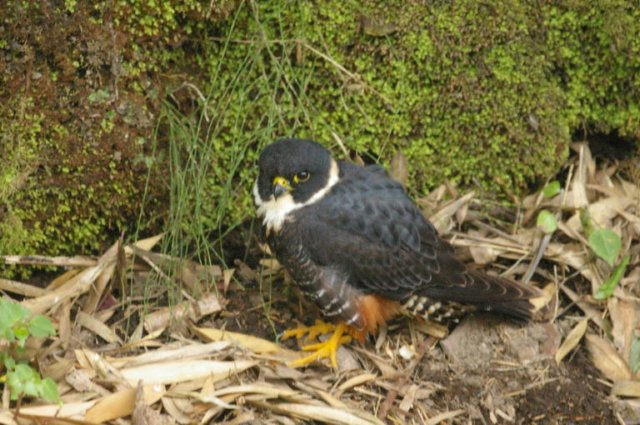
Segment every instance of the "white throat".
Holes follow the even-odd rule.
[[[254,201],[257,208],[257,216],[262,218],[268,235],[272,231],[279,232],[283,224],[292,212],[296,210],[312,204],[320,200],[339,180],[339,168],[337,162],[332,159],[328,180],[326,185],[315,193],[314,195],[305,202],[296,204],[293,199],[291,193],[287,193],[275,199],[272,194],[266,201],[261,198],[259,193],[257,179],[254,184],[253,189]]]

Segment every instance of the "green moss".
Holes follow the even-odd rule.
[[[210,76],[208,105],[219,115],[210,141],[217,153],[208,190],[214,200],[230,197],[228,221],[237,221],[251,212],[250,198],[236,188],[249,187],[254,176],[253,163],[261,147],[278,136],[313,137],[341,152],[334,141],[335,133],[349,149],[387,161],[400,149],[409,157],[411,189],[421,193],[448,179],[463,185],[480,186],[497,194],[518,194],[532,182],[541,181],[554,173],[567,156],[572,132],[584,127],[638,138],[638,82],[640,13],[629,1],[615,0],[598,3],[568,1],[542,7],[515,1],[488,4],[472,1],[434,2],[429,5],[378,1],[351,2],[333,1],[314,3],[300,1],[283,7],[280,2],[249,3],[244,6],[218,30],[223,40],[209,40],[199,61]],[[252,146],[243,153],[242,165],[234,177],[228,173],[237,145]],[[230,193],[221,185],[232,177],[235,183]],[[384,30],[363,26],[362,21],[375,22]]]
[[[50,8],[31,2],[25,7],[13,6],[1,19],[12,39],[27,47],[18,50],[9,38],[0,39],[0,68],[15,72],[0,74],[0,96],[9,107],[0,110],[0,135],[13,141],[7,166],[0,170],[0,199],[4,213],[0,226],[16,226],[15,238],[0,240],[0,244],[23,247],[24,252],[55,253],[92,250],[135,223],[147,188],[160,200],[169,186],[168,218],[185,227],[197,222],[211,230],[252,216],[250,191],[259,149],[277,137],[294,136],[319,139],[341,156],[336,137],[349,149],[387,164],[398,149],[409,157],[411,190],[421,193],[446,180],[511,196],[554,173],[567,155],[572,132],[584,128],[617,133],[636,140],[640,138],[640,11],[630,0],[608,0],[598,3],[570,0],[539,5],[520,2],[435,1],[427,4],[399,1],[281,1],[239,2],[123,0],[86,3],[67,0]],[[157,171],[146,186],[148,166]],[[164,219],[164,209],[149,212]],[[35,69],[39,78],[24,79]],[[151,148],[155,130],[158,150]]]

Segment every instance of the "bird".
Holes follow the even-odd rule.
[[[332,323],[320,321],[311,327],[301,327],[285,332],[285,337],[334,332],[327,341],[302,348],[314,353],[295,362],[292,366],[304,366],[320,358],[329,358],[333,366],[337,368],[336,349],[353,337],[362,342],[395,316],[403,314],[441,322],[456,318],[469,311],[480,310],[495,312],[521,322],[528,321],[537,307],[533,300],[540,294],[537,288],[509,279],[490,275],[468,267],[458,259],[452,246],[440,237],[436,229],[411,199],[402,184],[392,179],[383,168],[377,165],[361,166],[348,161],[334,159],[328,149],[313,140],[287,138],[275,141],[263,149],[258,160],[258,176],[253,187],[254,201],[263,239],[280,264],[286,268],[304,295],[314,302]]]

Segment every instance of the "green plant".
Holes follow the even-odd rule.
[[[34,370],[23,358],[25,351],[25,345],[29,337],[42,338],[55,335],[55,331],[51,322],[45,316],[39,315],[31,317],[29,310],[13,302],[0,298],[0,346],[4,348],[0,354],[0,367],[4,368],[5,374],[0,377],[0,382],[6,383],[9,388],[11,400],[17,400],[22,397],[39,397],[52,402],[58,401],[59,398],[55,382],[49,378],[42,379],[38,371]]]

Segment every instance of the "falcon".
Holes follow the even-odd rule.
[[[293,364],[301,366],[327,356],[336,367],[336,349],[353,336],[362,341],[395,315],[404,314],[441,322],[452,319],[467,311],[476,310],[491,311],[521,321],[528,321],[534,310],[533,299],[538,296],[537,289],[508,279],[489,275],[466,267],[456,256],[452,247],[439,236],[436,230],[411,200],[402,185],[393,179],[379,166],[359,166],[349,162],[335,160],[326,148],[312,140],[284,139],[272,143],[263,150],[259,159],[259,175],[253,187],[257,215],[262,221],[262,233],[272,253],[289,272],[303,293],[314,302],[336,326],[318,322],[315,328],[302,328],[286,332],[285,337],[334,331],[326,342],[303,347],[315,353]]]

